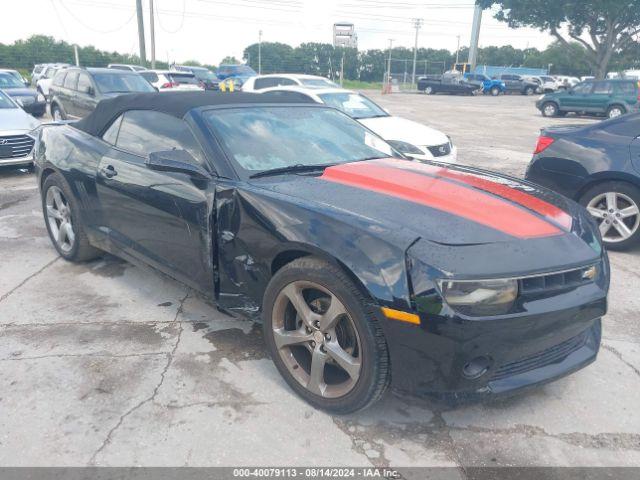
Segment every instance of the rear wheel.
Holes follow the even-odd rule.
[[[318,408],[337,413],[349,413],[366,407],[379,399],[389,383],[389,359],[384,335],[364,297],[342,270],[336,266],[314,257],[304,257],[285,265],[273,277],[266,290],[263,305],[265,341],[276,366],[290,387],[308,402]]]
[[[98,257],[101,252],[90,245],[87,239],[76,202],[63,179],[59,174],[55,173],[47,177],[42,188],[42,206],[46,225],[51,241],[60,255],[67,260],[77,262],[85,261]]]
[[[626,110],[622,106],[618,105],[611,105],[613,106],[609,107],[606,114],[608,118],[615,118],[625,114]]]
[[[424,91],[425,94],[430,95],[434,93],[434,90],[432,86],[426,86],[425,90]]]
[[[542,105],[542,112],[543,116],[548,117],[554,117],[558,116],[559,110],[557,104],[553,102],[548,102]]]
[[[526,87],[524,91],[524,94],[528,96],[529,96],[535,93],[535,88],[533,87]]]
[[[621,250],[626,249],[640,242],[640,189],[624,182],[605,182],[593,187],[582,195],[580,202],[597,221],[603,241],[608,248],[614,250]]]

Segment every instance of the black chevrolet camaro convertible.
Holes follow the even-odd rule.
[[[265,343],[276,366],[291,388],[313,405],[336,413],[361,409],[378,399],[388,386],[418,394],[430,392],[474,397],[511,392],[561,377],[594,361],[599,347],[602,316],[606,313],[609,267],[596,224],[578,204],[526,182],[480,170],[404,160],[377,136],[336,109],[308,102],[296,94],[182,93],[128,95],[101,102],[93,113],[77,123],[45,126],[39,132],[35,156],[45,222],[55,248],[68,261],[87,261],[106,251],[131,261],[152,266],[214,299],[220,309],[263,322]]]

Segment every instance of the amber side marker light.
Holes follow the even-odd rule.
[[[418,315],[385,307],[380,308],[387,319],[394,320],[405,322],[416,325],[420,325],[420,318]]]

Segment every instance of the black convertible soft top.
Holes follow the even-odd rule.
[[[175,92],[126,94],[100,101],[94,111],[88,116],[73,124],[74,127],[94,136],[100,136],[118,116],[129,110],[153,110],[181,118],[191,109],[203,106],[249,104],[308,103],[315,103],[311,98],[296,92],[279,92],[259,93],[237,92],[232,93],[212,92]]]

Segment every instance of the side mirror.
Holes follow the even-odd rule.
[[[30,87],[30,82],[26,80],[22,83],[24,83],[25,87]]]
[[[208,179],[212,177],[204,168],[200,166],[193,156],[185,150],[168,150],[166,151],[152,152],[146,161],[147,167],[152,170],[167,172],[183,173],[188,175]]]

